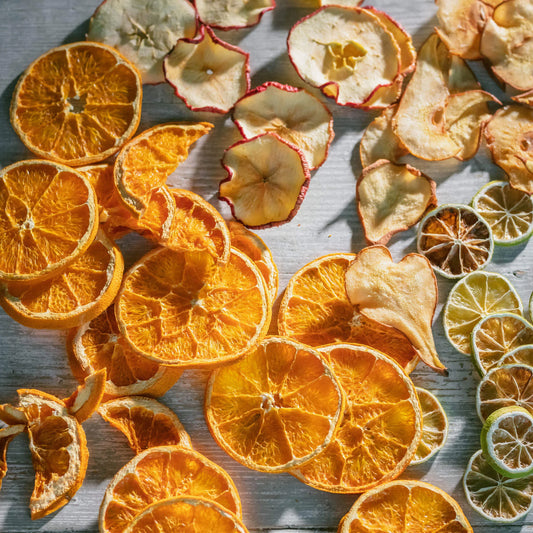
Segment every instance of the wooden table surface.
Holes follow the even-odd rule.
[[[327,162],[315,173],[300,211],[289,224],[260,232],[272,251],[280,273],[280,292],[296,270],[311,260],[326,253],[358,251],[365,245],[361,228],[354,206],[355,180],[361,170],[357,147],[363,131],[375,114],[337,106],[328,99],[327,104],[334,117],[335,138]],[[245,523],[251,532],[332,532],[357,497],[350,495],[334,495],[311,489],[287,474],[269,475],[251,471],[233,461],[213,442],[201,413],[206,372],[187,371],[162,400],[178,414],[197,449],[229,470],[242,496]],[[469,458],[479,447],[480,423],[475,412],[475,390],[478,378],[469,359],[452,348],[443,335],[441,309],[453,282],[439,278],[440,301],[433,328],[439,355],[450,371],[449,378],[442,377],[421,366],[413,374],[414,383],[435,392],[449,416],[450,430],[447,444],[434,459],[415,468],[408,468],[402,477],[423,479],[442,488],[458,500],[477,533],[533,531],[533,514],[512,525],[500,526],[485,520],[472,510],[465,501],[461,479]],[[108,481],[132,455],[124,438],[96,415],[84,423],[91,455],[85,483],[69,504],[50,516],[34,522],[29,519],[28,503],[33,485],[33,472],[25,435],[14,440],[8,452],[8,472],[0,492],[0,530],[7,533],[46,532],[97,532],[98,508]],[[31,61],[54,46],[83,39],[88,28],[88,20],[99,0],[2,0],[0,4],[0,168],[30,156],[9,125],[9,103],[17,78]],[[25,329],[0,311],[0,403],[15,401],[17,388],[36,388],[65,398],[77,387],[66,362],[64,332]],[[227,208],[217,203],[218,182],[226,175],[218,162],[224,150],[239,137],[228,116],[190,112],[167,85],[146,86],[140,131],[159,122],[182,120],[210,120],[216,125],[212,133],[199,141],[189,158],[169,180],[172,185],[193,189],[220,208],[226,217],[230,216]],[[289,63],[284,42],[291,25],[313,9],[301,0],[278,0],[278,8],[264,16],[258,27],[217,34],[251,53],[252,87],[269,80],[303,85]],[[491,179],[503,178],[503,172],[491,163],[484,147],[472,160],[462,163],[453,160],[437,163],[410,160],[437,181],[438,202],[469,202],[476,191]],[[392,15],[411,33],[418,48],[437,22],[433,0],[376,0],[374,6]],[[533,243],[497,250],[488,269],[509,276],[526,305],[532,289]],[[415,229],[394,236],[390,245],[395,261],[414,249]],[[129,265],[148,248],[142,238],[125,238],[119,242]],[[504,96],[480,64],[472,64],[484,87],[505,100]]]

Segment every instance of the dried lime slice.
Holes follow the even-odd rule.
[[[502,357],[498,366],[513,364],[519,364],[533,367],[533,344],[526,345],[520,346],[509,352]]]
[[[443,314],[444,329],[449,342],[459,351],[465,354],[471,354],[471,334],[478,321],[490,314],[505,312],[515,313],[521,315],[523,311],[522,303],[518,294],[509,281],[503,276],[497,273],[478,271],[470,274],[461,280],[451,289],[446,302]]]

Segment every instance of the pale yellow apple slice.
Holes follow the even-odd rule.
[[[451,54],[449,54],[446,59],[449,62],[447,74],[447,85],[451,94],[481,89],[481,86],[467,62],[458,56]],[[445,46],[441,44],[440,47]]]
[[[249,27],[258,24],[265,12],[274,9],[275,5],[275,0],[257,0],[249,1],[221,0],[193,0],[201,22],[205,25],[223,30],[228,30]]]
[[[447,375],[447,370],[440,361],[435,346],[431,327],[438,299],[438,291],[436,278],[428,259],[416,253],[407,254],[399,263],[394,263],[388,249],[380,244],[362,249],[346,270],[346,289],[348,298],[353,306],[358,306],[361,313],[376,321],[396,328],[405,334],[418,352],[422,360],[429,366],[441,374]]]

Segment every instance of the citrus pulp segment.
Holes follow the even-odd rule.
[[[351,344],[332,344],[318,348],[336,375],[346,395],[346,405],[336,437],[322,453],[305,465],[291,471],[298,479],[317,489],[335,493],[357,493],[364,492],[399,476],[409,464],[416,452],[422,433],[422,413],[414,385],[398,364],[382,353],[366,346]]]
[[[528,366],[533,366],[533,344],[529,344],[527,345],[519,346],[513,350],[504,355],[501,359],[498,366],[513,364],[522,364]]]
[[[85,378],[84,383],[78,386],[76,390],[67,398],[63,400],[70,414],[72,415],[81,423],[90,418],[97,409],[104,395],[107,374],[105,369],[101,369]]]
[[[333,439],[344,410],[344,395],[336,378],[326,362],[315,349],[283,337],[270,336],[233,365],[214,370],[207,385],[205,403],[205,414],[209,429],[216,442],[237,461],[252,469],[268,472],[282,472],[306,463],[322,451]]]

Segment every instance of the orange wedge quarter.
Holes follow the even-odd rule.
[[[86,377],[84,383],[78,387],[71,396],[63,400],[70,413],[81,423],[88,419],[98,408],[105,392],[106,376],[106,370],[102,369]]]
[[[106,369],[107,377],[105,388],[105,398],[132,395],[142,395],[160,396],[173,386],[182,373],[181,369],[162,366],[135,353],[118,330],[113,305],[96,318],[69,332],[67,339],[67,351],[72,372],[78,381],[83,382],[85,378],[101,369]]]
[[[14,425],[0,428],[0,489],[1,487],[3,478],[4,478],[7,472],[7,465],[6,458],[8,445],[15,436],[21,433],[26,429],[26,425]]]
[[[266,333],[270,318],[270,308],[265,283],[259,270],[243,253],[233,249],[228,264],[223,267],[217,268],[211,255],[206,252],[179,252],[161,248],[147,253],[126,275],[116,303],[117,321],[121,332],[135,351],[151,360],[164,364],[186,367],[205,367],[228,363],[239,358],[259,343]]]
[[[304,483],[321,490],[337,493],[361,493],[398,477],[409,464],[414,456],[422,434],[422,413],[414,385],[398,364],[389,357],[367,346],[351,344],[332,344],[318,349],[328,362],[338,378],[346,396],[346,407],[335,439],[320,455],[307,464],[291,472]]]
[[[248,352],[243,358],[232,365],[217,369],[212,373],[207,386],[205,404],[205,415],[211,433],[219,445],[237,461],[252,469],[268,472],[281,472],[310,461],[330,443],[344,411],[344,396],[337,380],[321,355],[314,349],[286,338],[273,336],[267,338],[255,349]]]
[[[22,324],[30,327],[55,329],[75,327],[92,319],[104,311],[114,299],[120,287],[124,268],[123,256],[117,246],[100,230],[88,249],[63,271],[43,281],[34,281],[30,283],[13,282],[0,285],[0,304],[9,315]]]
[[[31,519],[43,518],[66,504],[74,495],[81,486],[87,469],[88,453],[85,434],[81,426],[74,416],[70,415],[64,402],[53,396],[37,390],[19,389],[19,405],[28,418],[28,429],[33,466],[35,470],[35,485],[30,501]]]
[[[12,126],[26,146],[38,156],[73,166],[79,166],[101,161],[113,154],[134,134],[140,120],[142,96],[142,83],[138,70],[112,47],[94,42],[78,42],[60,46],[49,51],[33,62],[21,76],[13,94],[10,113]]]
[[[7,167],[0,171],[0,250],[0,282],[13,281],[30,281],[38,278],[42,279],[66,267],[88,248],[95,236],[98,228],[98,213],[94,190],[86,179],[79,173],[65,166],[43,160],[30,160],[16,163]]]
[[[101,404],[98,410],[100,415],[109,423],[120,431],[127,437],[130,446],[137,454],[153,446],[172,445],[178,445],[188,448],[192,448],[190,438],[176,414],[170,409],[156,400],[148,397],[135,396],[137,397],[121,397]]]
[[[178,446],[151,447],[137,455],[118,472],[107,487],[100,509],[99,524],[101,533],[115,533],[124,532],[135,518],[153,503],[159,502],[171,497],[183,496],[204,497],[219,504],[237,516],[241,516],[241,502],[236,488],[228,474],[220,467],[198,452]],[[217,529],[208,530],[204,532],[219,533]]]

